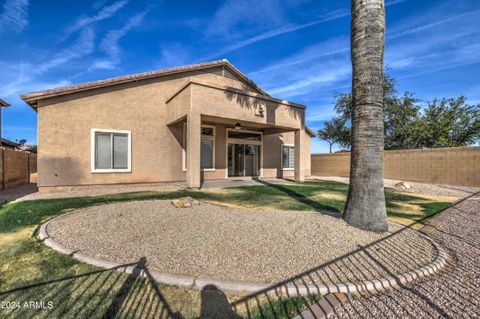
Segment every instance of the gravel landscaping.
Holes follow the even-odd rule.
[[[170,201],[159,200],[118,203],[84,208],[56,219],[48,225],[47,232],[57,242],[95,257],[121,263],[133,262],[146,257],[150,270],[216,279],[264,283],[274,283],[300,273],[308,271],[299,281],[325,284],[351,281],[356,282],[404,272],[421,267],[435,259],[436,251],[430,242],[414,231],[391,223],[389,233],[379,234],[363,231],[347,225],[341,218],[331,213],[296,211],[252,211],[228,208],[204,203],[188,208],[174,208]]]
[[[438,276],[395,290],[365,299],[361,298],[351,299],[341,307],[336,309],[330,318],[480,318],[480,312],[480,247],[478,239],[478,234],[480,230],[480,193],[465,200],[450,208],[441,215],[439,224],[431,226],[431,236],[453,255],[455,263],[450,267],[449,271],[443,272]]]

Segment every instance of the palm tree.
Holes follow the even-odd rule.
[[[351,7],[352,18],[351,23],[352,94],[353,100],[351,162],[349,190],[343,218],[350,225],[366,230],[380,232],[387,230],[386,211],[383,178],[383,158],[384,136],[383,125],[383,69],[385,22],[384,0],[352,0]]]

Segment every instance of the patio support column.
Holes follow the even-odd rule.
[[[200,154],[201,132],[201,116],[199,113],[191,111],[187,117],[187,161],[186,165],[187,171],[187,186],[190,188],[200,188],[201,184],[200,167]]]
[[[304,126],[302,129],[296,130],[294,134],[295,135],[294,161],[294,180],[297,182],[301,182],[305,181],[305,163],[303,151],[305,147],[305,140],[306,136]]]

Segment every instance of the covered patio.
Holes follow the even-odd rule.
[[[197,188],[201,186],[203,180],[215,180],[247,176],[265,178],[290,177],[301,183],[309,173],[309,153],[311,132],[308,132],[305,126],[305,106],[248,91],[216,84],[196,79],[191,79],[177,90],[167,100],[169,127],[183,150],[183,167],[188,187]]]

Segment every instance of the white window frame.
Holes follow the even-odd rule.
[[[91,173],[129,173],[132,171],[131,168],[131,131],[127,130],[123,130],[105,129],[92,128],[91,131]],[[95,166],[95,153],[96,149],[95,144],[95,137],[96,133],[108,133],[113,134],[118,133],[123,134],[127,134],[127,139],[128,143],[127,148],[128,152],[127,157],[127,168],[123,169],[97,169]]]
[[[216,171],[215,167],[216,147],[216,127],[217,126],[213,125],[202,124],[200,128],[212,128],[213,132],[213,136],[203,135],[201,135],[201,139],[208,140],[212,140],[213,142],[213,150],[212,148],[213,156],[212,154],[213,158],[212,164],[213,162],[213,168],[201,168],[201,171]],[[187,123],[185,122],[183,123],[182,152],[182,169],[185,173],[187,170],[186,156],[187,128]],[[201,130],[199,133],[201,134]]]
[[[293,144],[282,144],[281,147],[281,153],[280,151],[281,157],[281,162],[282,170],[287,171],[292,171],[296,168],[290,168],[284,167],[283,158],[283,151],[284,147],[293,147],[295,150],[295,145]]]

